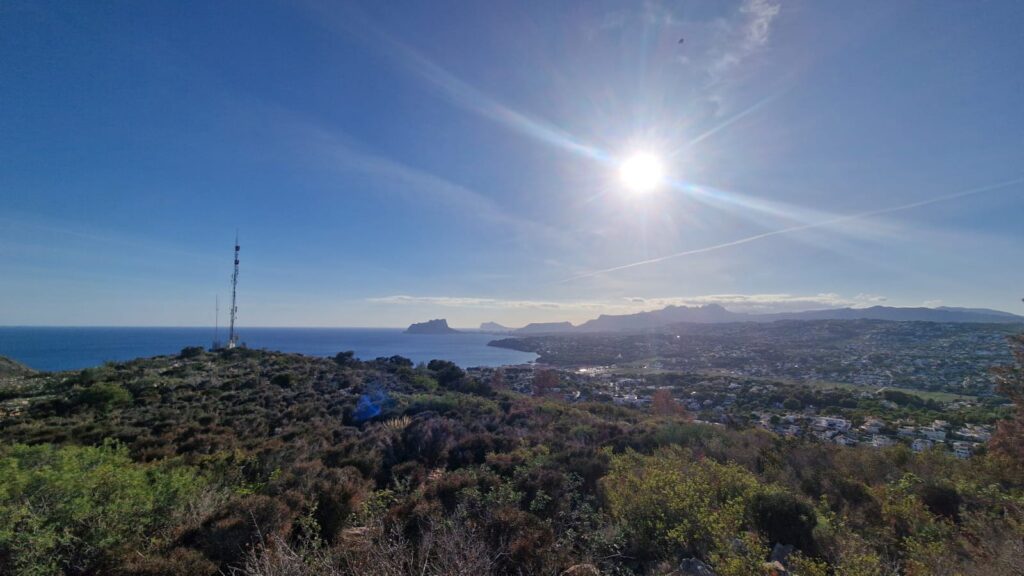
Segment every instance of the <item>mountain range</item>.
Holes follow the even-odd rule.
[[[521,335],[552,333],[613,332],[651,329],[679,323],[772,322],[782,320],[854,320],[858,319],[900,321],[919,321],[957,323],[1024,323],[1024,316],[988,309],[944,307],[933,308],[919,307],[898,307],[876,306],[865,308],[843,308],[764,314],[733,312],[717,304],[708,304],[700,306],[671,306],[658,310],[621,315],[603,315],[576,326],[568,322],[532,323],[511,332]]]

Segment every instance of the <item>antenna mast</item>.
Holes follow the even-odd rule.
[[[214,337],[212,347],[213,350],[218,350],[221,346],[219,339],[219,293],[215,297],[215,318]]]
[[[236,297],[237,284],[239,272],[239,257],[240,247],[236,230],[236,239],[234,247],[234,269],[232,277],[232,302],[230,312],[229,340],[227,346],[229,349],[237,347],[237,336],[235,332],[235,325],[237,312]]]

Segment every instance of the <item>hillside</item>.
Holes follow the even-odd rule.
[[[916,456],[905,449],[849,449],[691,422],[675,409],[661,415],[604,404],[527,397],[471,378],[451,363],[435,361],[419,369],[402,357],[359,363],[349,353],[326,359],[242,349],[209,353],[193,347],[180,355],[107,365],[75,373],[37,375],[40,384],[3,404],[20,408],[0,412],[0,573],[135,574],[372,574],[677,574],[679,565],[697,566],[719,576],[763,574],[774,546],[793,574],[886,574],[897,565],[905,573],[1011,574],[1021,560],[1021,478],[1015,469],[988,455],[961,462],[939,453]]]
[[[16,361],[0,355],[0,378],[20,376],[26,376],[34,373],[35,371],[28,367]]]

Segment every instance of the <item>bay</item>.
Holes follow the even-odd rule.
[[[433,335],[404,334],[402,329],[372,328],[246,328],[240,332],[241,339],[248,347],[326,357],[332,356],[341,351],[353,350],[358,358],[368,360],[383,356],[401,355],[417,363],[437,359],[449,360],[463,367],[508,365],[529,363],[536,358],[536,354],[487,346],[488,342],[500,337],[476,332]],[[186,346],[210,346],[214,336],[212,328],[98,327],[0,327],[0,355],[9,357],[35,369],[47,371],[76,370],[102,364],[107,361],[119,361],[177,353]],[[223,329],[220,334],[221,340],[227,340]]]

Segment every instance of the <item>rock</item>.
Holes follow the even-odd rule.
[[[764,573],[770,576],[789,576],[788,570],[778,561],[769,561],[764,564]]]
[[[436,319],[425,322],[411,324],[404,333],[411,334],[445,334],[460,333],[453,329],[448,326],[446,319]]]
[[[370,546],[371,542],[371,534],[368,527],[351,527],[341,531],[339,538],[346,548],[360,550],[364,550]]]
[[[679,574],[687,576],[716,576],[713,570],[705,563],[695,558],[689,558],[682,561],[679,566]]]
[[[562,572],[560,576],[602,576],[600,571],[595,565],[585,563],[575,565]]]
[[[778,562],[784,566],[786,565],[786,561],[789,556],[794,550],[794,546],[790,545],[785,545],[780,543],[776,543],[773,548],[768,562]]]

